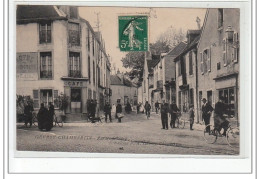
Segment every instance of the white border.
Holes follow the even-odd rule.
[[[192,2],[192,7],[208,8],[221,7],[240,8],[241,10],[241,49],[248,49],[244,51],[241,50],[241,59],[248,59],[240,62],[240,95],[241,99],[240,114],[240,119],[242,128],[245,138],[241,140],[241,144],[245,142],[241,147],[241,155],[239,158],[231,157],[215,156],[213,160],[212,156],[188,156],[172,155],[173,159],[168,155],[135,155],[136,158],[131,158],[135,154],[113,154],[112,157],[125,157],[123,158],[14,158],[14,140],[15,133],[13,133],[14,129],[14,125],[10,122],[9,127],[9,172],[14,173],[43,173],[47,172],[64,173],[126,173],[221,173],[246,173],[251,172],[251,124],[250,120],[241,120],[242,119],[248,119],[248,116],[251,116],[251,63],[250,59],[251,53],[251,40],[250,36],[251,32],[251,20],[250,22],[251,9],[250,2],[246,1],[233,3],[226,2],[209,2],[205,3],[197,2]],[[15,19],[14,2],[10,0],[9,11],[9,18],[10,22],[9,33],[9,46],[10,50],[9,57],[9,109],[14,109],[15,103],[15,98],[10,94],[15,94],[15,76],[13,72],[15,69],[13,65],[15,52]],[[191,4],[186,2],[138,2],[81,2],[76,4],[82,5],[123,6],[136,6],[163,7],[177,6],[180,7],[191,7]],[[41,152],[41,155],[37,152],[23,153],[25,154],[35,154],[41,157],[46,157],[46,153],[50,157],[102,157],[107,157],[112,154],[95,154],[73,153],[53,153]],[[15,119],[14,113],[9,113],[9,119]],[[67,4],[63,2],[73,3],[67,1],[62,1],[61,3],[53,2],[56,4]],[[44,3],[53,4],[52,0]],[[23,1],[18,2],[23,4],[27,3]],[[43,169],[38,166],[45,166]],[[161,157],[159,158],[150,158],[152,157]],[[42,4],[43,2],[37,1]]]

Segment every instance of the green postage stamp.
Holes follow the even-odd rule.
[[[120,16],[118,17],[119,31],[119,45],[120,51],[147,51],[148,49],[148,17],[146,16]]]

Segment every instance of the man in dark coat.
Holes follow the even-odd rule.
[[[111,123],[112,121],[111,114],[111,110],[112,108],[110,104],[108,103],[110,102],[106,102],[105,106],[104,107],[105,118],[105,122],[107,122],[107,116],[109,116],[109,119]]]
[[[53,122],[53,119],[55,111],[54,113],[54,106],[50,101],[49,103],[49,114],[50,120],[49,118],[50,122],[54,123]]]
[[[213,112],[213,107],[209,104],[205,98],[203,98],[202,101],[203,101],[202,110],[202,117],[205,123],[205,127],[206,126],[210,123],[210,118],[212,110]],[[206,132],[209,132],[210,128],[208,127],[207,126]]]
[[[147,100],[144,107],[145,109],[146,116],[149,115],[150,117],[150,114],[151,106],[148,102]]]
[[[121,113],[122,113],[122,106],[119,101],[116,107],[116,118],[117,118],[119,123],[121,123],[121,117],[117,116]]]
[[[162,129],[164,129],[168,130],[168,118],[169,108],[167,103],[165,103],[164,99],[163,102],[161,106],[161,117],[162,125]]]
[[[178,114],[180,111],[177,106],[175,102],[173,102],[170,106],[171,121],[170,124],[171,128],[175,128],[175,122],[177,118]]]
[[[53,128],[53,123],[50,123],[49,117],[49,113],[47,108],[44,107],[44,103],[41,103],[41,106],[37,115],[38,123],[38,127],[40,130],[45,129],[48,131],[51,130],[52,126]]]
[[[222,101],[224,101],[223,96],[222,98],[220,95],[219,100],[215,105],[214,118],[214,124],[215,128],[219,130],[220,131],[222,127],[224,130],[224,131],[222,135],[226,135],[226,131],[227,131],[229,125],[229,121],[225,119],[224,115],[226,112],[228,108],[228,106]]]
[[[26,128],[29,121],[30,126],[31,128],[32,124],[32,113],[34,110],[33,106],[32,106],[31,102],[28,101],[27,104],[24,109],[25,119],[25,124]]]
[[[158,114],[159,105],[158,100],[155,104],[156,114]]]

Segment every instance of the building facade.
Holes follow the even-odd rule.
[[[123,106],[126,105],[128,101],[131,105],[132,106],[136,106],[138,102],[138,90],[137,85],[131,82],[130,79],[126,78],[127,77],[120,73],[115,74],[117,75],[111,75],[111,85],[110,85],[112,90],[111,103],[116,105],[119,101]]]
[[[175,58],[176,68],[176,96],[177,100],[176,103],[183,114],[183,115],[187,117],[190,106],[193,105],[196,112],[197,106],[197,65],[196,67],[197,61],[197,46],[200,36],[200,30],[188,30],[187,33],[187,44],[185,48],[180,54],[180,55]],[[197,114],[195,114],[195,118],[197,119]]]
[[[108,79],[110,79],[110,66],[109,59],[104,48],[104,43],[99,32],[95,32],[88,22],[84,19],[80,18],[78,12],[78,8],[70,6],[53,6],[19,5],[17,8],[17,35],[16,44],[17,56],[16,60],[17,66],[16,70],[17,74],[16,82],[17,88],[16,92],[20,95],[28,95],[32,97],[34,101],[34,107],[37,111],[41,103],[48,104],[48,102],[53,102],[56,109],[59,107],[55,99],[62,93],[69,97],[69,105],[65,113],[87,113],[87,99],[96,99],[98,104],[97,111],[99,111],[100,107],[109,96],[106,92],[110,85]]]
[[[240,16],[240,9],[226,9],[209,9],[207,10],[202,31],[201,37],[198,44],[198,60],[197,64],[198,68],[198,94],[199,98],[198,102],[200,103],[202,98],[206,98],[213,107],[220,96],[224,97],[224,101],[229,107],[227,110],[227,115],[238,122],[239,122],[239,88],[240,84],[239,79],[239,54]]]

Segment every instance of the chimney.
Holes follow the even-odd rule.
[[[201,22],[200,18],[198,17],[197,16],[196,20],[198,28],[199,31],[201,28],[200,22]]]

